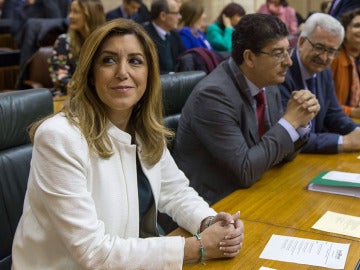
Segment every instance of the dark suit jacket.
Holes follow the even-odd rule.
[[[329,14],[338,19],[340,18],[343,13],[360,7],[360,1],[358,0],[341,0],[334,9],[333,6],[330,7]],[[333,1],[332,5],[333,5],[335,1]]]
[[[161,38],[158,34],[152,23],[150,21],[143,24],[144,28],[150,36],[154,42],[156,46],[158,54],[159,60],[160,72],[163,73],[168,73],[175,70],[175,65],[179,56],[183,53],[186,49],[184,45],[181,40],[179,33],[176,31],[170,31],[170,37],[169,35],[170,40],[171,48],[172,59],[174,64],[174,68],[171,70],[167,70],[166,67],[166,61],[165,56],[161,53],[164,51],[163,42]]]
[[[106,13],[106,19],[107,21],[118,18],[123,18],[124,16],[120,7],[120,6],[116,8],[111,10]]]
[[[21,47],[24,40],[23,36],[28,35],[24,32],[28,31],[26,24],[28,20],[36,18],[41,19],[51,19],[58,18],[65,19],[68,14],[69,4],[69,0],[36,0],[34,4],[30,5],[20,5],[14,10],[13,17],[13,24],[11,30],[14,39]]]
[[[309,140],[302,150],[302,152],[311,153],[338,153],[338,143],[339,135],[346,135],[355,129],[356,125],[349,117],[345,115],[336,97],[332,76],[330,68],[328,68],[317,74],[316,83],[317,81],[317,91],[316,96],[320,104],[321,108],[315,119],[313,126],[313,132],[311,132]],[[282,101],[285,109],[288,100],[293,90],[305,89],[305,86],[302,80],[300,68],[296,52],[294,52],[292,56],[293,65],[289,69],[286,76],[285,82],[279,86],[282,96]]]
[[[142,4],[137,13],[133,15],[131,19],[138,23],[142,23],[147,21],[150,20],[150,16],[149,11],[146,6],[145,4]],[[116,8],[107,12],[106,15],[106,20],[109,21],[113,19],[119,18],[123,18],[124,16],[120,7],[120,6]]]
[[[231,57],[219,64],[210,74],[197,84],[183,108],[176,136],[174,152],[174,157],[178,165],[190,180],[190,183],[208,203],[212,204],[239,188],[248,187],[258,180],[265,171],[284,160],[286,156],[295,152],[295,146],[285,128],[277,123],[283,114],[281,103],[281,96],[277,86],[266,88],[266,123],[267,131],[260,140],[258,136],[258,132],[255,108],[253,106],[254,101],[244,77]],[[232,70],[230,65],[235,66],[236,73]]]

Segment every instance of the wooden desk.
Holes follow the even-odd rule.
[[[245,227],[245,237],[241,253],[236,258],[230,259],[212,260],[206,261],[206,266],[198,263],[184,265],[183,270],[257,270],[262,266],[264,266],[280,270],[302,270],[329,269],[327,268],[297,264],[270,260],[260,259],[259,257],[272,234],[285,235],[290,236],[328,241],[339,243],[349,243],[350,247],[345,266],[345,269],[353,270],[360,256],[360,242],[343,238],[340,236],[332,236],[321,233],[310,232],[289,228],[258,222],[243,220]],[[177,229],[169,235],[178,235],[189,236],[188,233],[181,229]]]
[[[359,123],[360,123],[360,118],[352,118],[354,122]]]
[[[261,252],[272,234],[278,234],[345,243],[351,243],[351,246],[345,269],[353,269],[360,257],[360,239],[311,229],[314,223],[328,210],[345,214],[360,216],[360,199],[345,196],[308,191],[307,186],[310,180],[319,173],[326,170],[336,170],[360,173],[360,164],[359,153],[344,153],[333,155],[321,155],[301,154],[293,161],[274,168],[265,173],[260,180],[248,189],[239,189],[212,206],[215,210],[234,213],[240,209],[241,217],[245,224],[245,241],[241,255],[232,260],[208,261],[206,269],[257,269],[262,265],[280,269],[321,269],[320,267],[308,266],[262,260],[258,258]],[[191,265],[183,269],[200,269],[200,265]],[[171,233],[184,235],[184,230],[178,229]]]
[[[67,97],[66,95],[62,96],[53,97],[54,113],[56,113],[60,111],[63,107],[64,106],[64,102]]]
[[[249,220],[256,221],[303,230],[312,231],[311,226],[328,210],[345,214],[360,216],[360,200],[356,198],[338,195],[309,191],[306,189],[310,180],[322,171],[331,170],[335,170],[360,173],[360,161],[357,157],[359,153],[346,153],[334,155],[319,155],[301,154],[293,161],[272,169],[265,173],[260,180],[248,189],[239,189],[219,202],[214,205],[215,209],[234,213],[240,209],[242,218]]]

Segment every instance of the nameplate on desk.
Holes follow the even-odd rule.
[[[360,198],[360,173],[355,173],[336,171],[326,171],[321,173],[311,180],[308,186],[308,190],[336,194],[355,197]]]
[[[317,266],[335,269],[344,269],[345,264],[350,244],[338,243],[311,239],[277,235],[273,234],[261,254],[259,258],[272,260]]]

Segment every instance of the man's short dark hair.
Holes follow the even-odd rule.
[[[141,6],[143,4],[142,0],[125,0],[126,3],[130,3],[134,1],[135,2],[139,3]]]
[[[150,19],[153,20],[159,17],[161,12],[169,12],[169,5],[167,0],[156,0],[152,2],[150,10]]]
[[[243,55],[244,51],[248,49],[255,53],[259,53],[270,42],[276,40],[282,39],[288,36],[289,32],[286,26],[280,19],[273,15],[263,14],[254,13],[243,16],[239,23],[235,26],[235,30],[232,36],[232,57],[239,66],[243,61]]]

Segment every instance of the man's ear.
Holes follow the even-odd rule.
[[[254,67],[254,58],[256,57],[255,52],[254,54],[251,50],[247,49],[243,52],[244,63],[249,67],[252,68]]]
[[[300,36],[298,40],[298,43],[299,47],[305,42],[306,38],[302,36]]]
[[[165,21],[166,19],[166,15],[167,15],[165,11],[161,11],[159,15],[159,17],[161,21]]]

